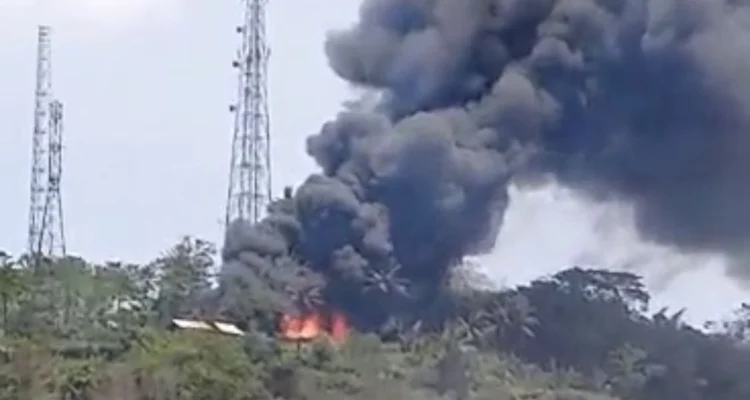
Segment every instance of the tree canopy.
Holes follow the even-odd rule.
[[[281,312],[309,312],[336,305],[314,274],[296,273],[294,281],[269,273],[257,273],[239,285],[223,286],[215,278],[215,245],[187,236],[146,266],[112,262],[98,265],[77,257],[49,260],[35,269],[5,253],[0,260],[0,290],[2,334],[0,368],[0,399],[44,399],[121,400],[372,399],[525,399],[744,400],[750,398],[750,383],[743,376],[750,367],[750,350],[747,346],[750,306],[742,304],[731,320],[713,322],[701,330],[681,322],[682,311],[661,310],[649,315],[649,295],[639,275],[574,267],[521,287],[493,291],[478,283],[474,271],[458,269],[429,306],[416,313],[394,312],[377,325],[358,322],[362,317],[350,316],[354,329],[345,343],[337,345],[321,338],[297,347],[279,339],[276,322]],[[371,272],[358,295],[365,301],[379,301],[389,312],[398,307],[397,299],[408,295],[409,280],[394,269]],[[174,318],[232,322],[244,329],[244,337],[187,329],[169,329]],[[278,282],[292,282],[284,288]]]

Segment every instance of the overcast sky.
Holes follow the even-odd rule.
[[[120,0],[47,0],[47,8],[41,7],[45,0],[0,0],[0,177],[3,181],[0,214],[0,247],[16,253],[25,250],[37,24],[53,24],[54,94],[65,103],[65,139],[63,194],[68,250],[94,260],[119,259],[140,262],[152,259],[186,233],[220,242],[225,200],[232,119],[227,106],[233,101],[235,77],[231,62],[239,41],[234,29],[241,16],[240,1]],[[721,314],[741,301],[743,293],[720,275],[720,259],[685,257],[640,242],[630,227],[626,207],[586,204],[559,187],[516,194],[496,251],[479,259],[494,279],[511,284],[524,281],[574,263],[607,266],[648,265],[648,278],[660,304],[690,307],[693,322]],[[278,195],[284,185],[299,183],[315,167],[304,151],[304,139],[338,111],[340,103],[353,95],[346,84],[337,79],[327,67],[322,50],[325,32],[354,22],[358,0],[271,0],[268,22],[271,46],[270,87],[274,188]],[[670,271],[687,269],[694,271],[670,280]],[[712,289],[713,298],[704,298],[706,286]]]

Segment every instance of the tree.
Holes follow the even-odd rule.
[[[593,371],[606,360],[608,354],[628,341],[628,335],[638,334],[642,324],[647,324],[648,318],[640,311],[647,308],[649,297],[640,277],[632,274],[602,270],[589,270],[578,267],[562,271],[548,278],[538,280],[525,287],[517,288],[518,293],[524,294],[534,308],[537,322],[534,332],[534,340],[514,341],[511,345],[528,360],[545,364],[554,359],[561,366],[574,368],[587,373]],[[640,340],[635,344],[642,345]]]
[[[538,319],[534,316],[534,307],[529,301],[527,297],[519,293],[515,293],[505,296],[501,296],[498,300],[490,305],[488,312],[489,318],[492,322],[495,339],[499,343],[510,344],[517,343],[525,338],[534,336],[534,327],[539,323]]]
[[[0,298],[2,310],[2,332],[6,334],[9,326],[9,310],[10,302],[14,301],[19,295],[25,291],[26,287],[26,279],[24,271],[18,268],[16,263],[8,253],[0,252]]]
[[[297,285],[290,285],[288,289],[288,293],[293,302],[295,308],[303,313],[309,313],[318,310],[323,305],[324,301],[321,292],[321,288],[319,285],[312,283]]]
[[[396,265],[383,268],[371,268],[366,271],[367,277],[366,276],[365,292],[376,291],[381,295],[386,296],[408,297],[408,280],[404,279],[399,276],[400,266]]]
[[[391,336],[397,333],[398,328],[403,322],[401,321],[403,309],[399,309],[405,299],[409,298],[408,285],[409,281],[399,275],[401,267],[394,263],[386,263],[379,266],[367,269],[362,294],[371,299],[378,305],[382,313],[381,318],[380,329],[381,333]]]
[[[609,384],[614,393],[625,398],[635,398],[645,385],[647,381],[648,377],[646,361],[647,353],[641,349],[636,348],[626,343],[625,345],[611,352],[605,364],[605,367],[609,376]]]
[[[750,339],[750,303],[742,303],[738,309],[734,310],[731,317],[722,321],[713,321],[706,323],[706,328],[716,331],[720,334],[740,342],[744,342]]]
[[[562,291],[577,295],[587,300],[598,300],[623,306],[629,312],[634,314],[645,312],[648,308],[650,298],[641,277],[631,273],[592,269],[584,269],[575,267],[555,274],[552,279],[557,283]]]
[[[203,311],[200,307],[200,299],[207,294],[211,287],[212,270],[216,253],[215,246],[206,241],[186,236],[165,254],[153,262],[152,266],[158,275],[156,309],[160,322],[165,323],[173,318],[198,314]]]

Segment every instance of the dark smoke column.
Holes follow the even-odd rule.
[[[750,242],[750,126],[750,7],[743,1],[494,0],[365,0],[358,23],[348,30],[331,34],[325,48],[332,68],[345,80],[379,92],[382,100],[374,110],[353,109],[343,112],[308,140],[307,149],[323,170],[303,183],[293,197],[275,204],[268,219],[253,227],[238,225],[229,230],[225,251],[225,283],[247,275],[281,274],[281,264],[319,273],[327,280],[329,293],[351,296],[373,271],[386,272],[398,267],[398,276],[411,280],[411,299],[427,299],[456,261],[466,254],[490,250],[501,226],[510,179],[523,182],[546,174],[595,198],[615,197],[634,203],[643,237],[687,251],[716,251],[744,261],[744,247]],[[736,267],[731,272],[744,275],[745,269]]]

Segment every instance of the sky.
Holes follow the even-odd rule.
[[[231,63],[240,39],[234,29],[241,18],[241,1],[131,0],[0,0],[0,177],[4,181],[0,217],[0,248],[15,253],[23,252],[26,239],[36,41],[36,30],[39,23],[52,25],[54,95],[65,103],[63,197],[68,251],[95,261],[114,260],[144,262],[153,259],[187,233],[220,243],[228,174],[232,119],[227,106],[233,102],[235,78]],[[721,259],[709,256],[685,256],[638,240],[626,204],[590,204],[569,191],[552,184],[536,190],[513,189],[511,206],[494,252],[474,259],[494,281],[510,285],[523,282],[571,265],[630,268],[645,275],[658,305],[689,308],[688,320],[695,323],[720,316],[740,303],[748,295],[721,275]],[[357,93],[328,69],[322,48],[327,30],[346,27],[355,20],[359,0],[288,0],[269,2],[268,33],[272,50],[269,75],[274,191],[279,195],[284,185],[297,185],[316,167],[304,151],[304,140],[340,109],[342,103]],[[697,296],[709,288],[712,297]]]

